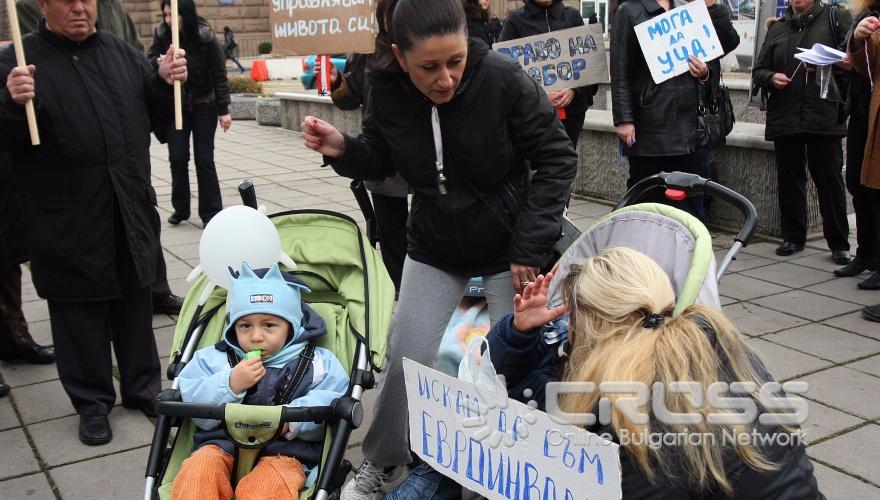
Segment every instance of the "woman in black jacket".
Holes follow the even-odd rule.
[[[620,4],[614,16],[610,53],[611,86],[613,119],[621,144],[621,154],[629,159],[629,176],[626,187],[630,187],[640,180],[661,171],[684,171],[697,170],[690,165],[698,163],[705,168],[704,154],[699,160],[691,154],[701,149],[697,138],[697,114],[700,85],[716,86],[720,80],[720,65],[703,63],[692,57],[689,71],[658,84],[653,81],[634,29],[637,25],[673,8],[672,0],[629,0]],[[737,47],[740,39],[730,21],[728,8],[714,0],[704,0],[724,53],[728,53]],[[705,176],[707,172],[694,171]]]
[[[183,119],[183,130],[169,130],[167,135],[172,177],[172,204],[174,211],[168,219],[169,224],[176,225],[190,217],[190,193],[188,167],[190,154],[189,143],[192,134],[199,196],[198,214],[205,226],[223,208],[218,178],[214,161],[214,138],[218,122],[225,132],[231,126],[232,120],[229,110],[230,99],[225,62],[225,52],[210,25],[197,14],[193,0],[179,0],[178,5],[181,48],[186,51],[189,70],[189,80],[184,84]],[[166,51],[172,40],[171,33],[170,0],[159,0],[164,18],[154,30],[153,41],[147,55],[153,64],[157,64],[158,57]]]
[[[459,0],[399,0],[391,24],[392,57],[387,68],[373,69],[370,101],[360,138],[345,136],[328,123],[310,116],[301,124],[306,146],[323,154],[336,171],[343,176],[382,179],[397,170],[409,184],[414,194],[408,225],[408,250],[392,331],[385,377],[373,419],[374,423],[364,441],[365,463],[341,495],[345,499],[372,495],[390,476],[392,468],[409,462],[406,399],[401,361],[404,356],[428,365],[433,363],[444,329],[471,276],[484,276],[490,317],[498,318],[511,310],[513,294],[535,278],[538,269],[546,263],[559,236],[562,214],[576,170],[576,155],[555,111],[537,85],[510,59],[489,50],[483,42],[466,37],[464,12]],[[536,172],[529,180],[529,167]]]
[[[467,32],[469,37],[480,39],[490,46],[496,41],[488,25],[489,19],[488,13],[489,5],[489,0],[463,0],[463,5],[465,10],[467,23]]]
[[[525,5],[521,8],[510,12],[498,40],[505,41],[584,25],[583,19],[576,9],[565,6],[561,0],[523,0]],[[597,84],[572,89],[552,90],[546,94],[554,106],[565,110],[562,121],[568,135],[576,149],[583,126],[587,109],[592,105],[594,96],[599,88]]]
[[[679,316],[671,316],[676,298],[667,274],[650,257],[629,248],[611,248],[573,267],[561,286],[567,305],[547,309],[547,297],[552,274],[536,279],[516,301],[514,314],[495,324],[488,337],[493,366],[504,376],[509,397],[521,400],[526,393],[543,410],[547,399],[559,397],[555,419],[566,424],[568,416],[599,415],[599,421],[586,429],[620,443],[623,499],[823,499],[804,449],[803,436],[794,428],[760,423],[758,415],[766,412],[761,386],[773,380],[760,360],[742,341],[736,329],[720,311],[699,305],[687,306]],[[632,397],[634,390],[621,394],[577,391],[546,394],[547,383],[559,381],[600,386],[605,382],[630,383],[646,389],[645,398],[658,397],[650,392],[680,381],[699,384],[697,393],[665,391],[664,407],[657,412],[658,401],[637,403],[647,422],[637,422],[615,402],[609,405],[610,415],[605,415],[600,400]],[[565,348],[545,342],[542,327],[567,311],[569,328]],[[753,384],[751,393],[720,393],[727,405],[711,404],[710,393],[717,382]],[[752,418],[740,424],[715,420],[750,414]],[[689,422],[661,417],[663,410],[692,418]],[[709,404],[694,404],[695,400],[708,400]]]
[[[807,167],[816,187],[824,234],[834,262],[844,265],[850,261],[846,197],[841,169],[843,164],[842,138],[846,133],[846,120],[835,102],[820,98],[819,73],[814,66],[806,66],[796,70],[802,64],[794,58],[796,47],[810,48],[815,42],[834,47],[842,47],[853,18],[845,8],[825,5],[818,0],[792,0],[782,17],[771,21],[752,74],[753,83],[768,93],[765,139],[774,142],[778,183],[778,195],[783,243],[776,250],[776,255],[787,256],[803,250],[807,235],[806,171]]]

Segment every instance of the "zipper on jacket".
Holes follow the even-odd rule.
[[[552,31],[550,26],[549,19],[549,10],[545,10],[545,18],[548,30],[548,34],[549,33]]]

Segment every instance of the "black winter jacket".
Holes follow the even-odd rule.
[[[114,213],[119,212],[139,283],[145,287],[152,281],[158,242],[154,225],[156,198],[150,183],[149,133],[154,122],[167,121],[171,111],[171,89],[151,68],[145,57],[120,39],[100,30],[79,44],[49,31],[42,20],[39,31],[22,37],[28,62],[37,66],[35,107],[42,145],[31,146],[24,108],[12,101],[5,85],[0,89],[0,149],[9,151],[28,219],[30,253],[34,283],[41,298],[74,301],[114,299],[121,294],[116,271]],[[0,51],[0,77],[4,81],[16,63],[11,45]]]
[[[468,37],[478,38],[488,45],[491,46],[495,41],[490,33],[487,24],[488,19],[486,18],[485,14],[479,13],[467,13],[466,16]]]
[[[27,227],[21,197],[15,181],[13,169],[7,154],[0,152],[0,267],[14,267],[28,260],[26,243]]]
[[[583,19],[576,9],[565,6],[561,0],[556,0],[547,8],[538,5],[532,0],[524,0],[525,5],[521,8],[510,12],[506,21],[503,26],[499,41],[504,41],[536,35],[585,25]],[[598,84],[571,89],[576,93],[565,112],[573,114],[584,113],[593,103],[593,98],[598,90]]]
[[[504,375],[509,397],[523,402],[523,395],[526,389],[541,410],[545,408],[545,387],[548,382],[559,380],[565,358],[559,356],[559,344],[547,345],[541,331],[522,333],[512,326],[512,315],[507,315],[495,324],[487,336],[493,365],[499,374]],[[723,451],[725,472],[734,489],[734,497],[743,499],[792,500],[825,499],[819,491],[812,464],[805,454],[804,445],[783,446],[775,444],[761,448],[767,459],[780,465],[778,470],[758,471],[751,468],[732,450]],[[621,446],[621,458],[623,499],[679,500],[728,498],[719,487],[706,492],[688,484],[684,469],[675,476],[665,476],[652,483],[631,455]],[[760,359],[752,355],[752,364],[761,378],[768,381],[772,379]],[[612,426],[597,424],[586,430],[601,435],[613,435]],[[759,424],[754,430],[761,435],[772,435],[782,430]]]
[[[471,37],[464,75],[451,102],[437,106],[442,136],[447,194],[439,194],[431,118],[433,103],[423,96],[404,73],[383,74],[371,73],[371,99],[363,121],[363,134],[357,138],[345,136],[345,153],[337,159],[325,158],[341,176],[381,180],[397,170],[415,192],[408,224],[408,255],[415,260],[460,276],[487,275],[509,270],[510,263],[542,267],[551,256],[552,248],[560,234],[561,217],[577,167],[576,154],[554,110],[538,86],[508,57],[490,51],[484,43]],[[529,185],[526,160],[536,172]]]
[[[836,103],[819,98],[819,75],[813,68],[801,67],[791,82],[785,89],[777,90],[770,84],[773,73],[783,73],[791,77],[800,62],[794,56],[798,47],[811,48],[815,42],[834,47],[842,47],[853,18],[846,8],[834,7],[836,22],[836,39],[833,35],[830,16],[832,8],[817,1],[805,13],[797,14],[789,6],[783,17],[770,25],[753,71],[753,83],[768,93],[765,137],[769,141],[783,136],[802,133],[843,137],[846,133],[846,124],[844,116],[840,114]],[[835,68],[834,72],[842,78],[847,77],[847,72]]]
[[[615,14],[610,49],[611,90],[613,122],[615,126],[629,122],[635,125],[636,143],[631,147],[623,145],[626,156],[671,156],[689,154],[697,149],[696,133],[699,83],[687,72],[658,84],[654,82],[634,30],[635,26],[666,11],[654,0],[629,0],[621,3]],[[717,3],[708,9],[709,13],[725,54],[735,49],[739,44],[740,39],[730,20],[728,8]],[[720,73],[710,65],[710,78],[715,86],[720,78]]]
[[[230,94],[227,77],[225,52],[210,25],[200,19],[199,26],[199,41],[193,42],[185,39],[183,31],[181,31],[181,46],[186,52],[188,76],[183,88],[185,109],[192,109],[196,104],[215,103],[219,116],[229,114]],[[171,31],[164,22],[160,22],[154,30],[153,41],[147,53],[147,57],[156,68],[157,58],[166,52],[171,43]]]

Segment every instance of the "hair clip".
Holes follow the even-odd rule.
[[[644,313],[644,319],[642,323],[643,327],[647,328],[656,329],[661,327],[664,323],[664,315],[655,313],[645,310]]]

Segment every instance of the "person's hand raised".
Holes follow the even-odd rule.
[[[25,105],[27,102],[35,97],[35,88],[34,75],[36,70],[34,65],[29,65],[25,67],[13,67],[7,78],[6,86],[12,100],[19,105]]]
[[[301,129],[306,147],[332,158],[336,158],[340,156],[344,153],[345,147],[344,137],[334,126],[327,122],[312,116],[306,116],[301,124]]]
[[[566,306],[563,305],[548,309],[547,304],[548,292],[554,273],[550,272],[546,276],[538,275],[535,280],[527,285],[521,294],[516,294],[514,298],[514,314],[513,325],[519,332],[530,332],[559,317],[566,312]]]

